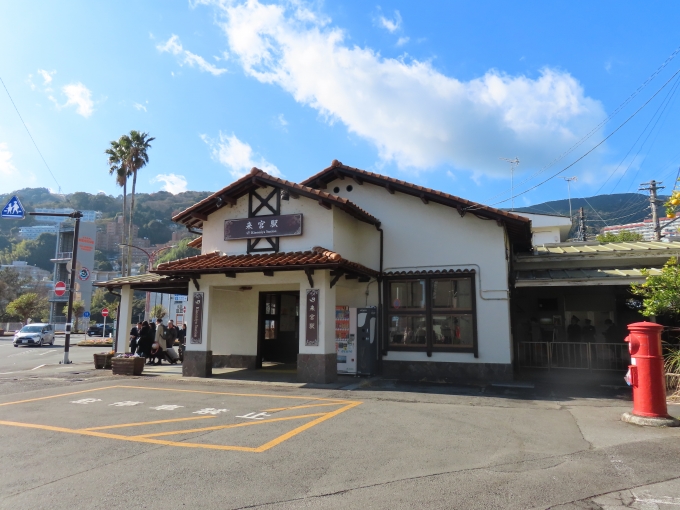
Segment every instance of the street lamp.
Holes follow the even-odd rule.
[[[137,249],[141,251],[147,256],[148,260],[147,269],[148,274],[153,267],[153,264],[158,254],[163,251],[169,249],[177,247],[177,245],[166,246],[156,250],[150,252],[142,248],[132,245],[125,243],[119,243],[119,246],[128,246]],[[148,316],[150,304],[150,292],[146,291],[145,308],[145,316]]]

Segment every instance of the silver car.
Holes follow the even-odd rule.
[[[20,345],[34,345],[41,346],[45,344],[54,345],[54,330],[52,325],[44,323],[34,323],[25,326],[14,334],[13,344],[16,348]]]

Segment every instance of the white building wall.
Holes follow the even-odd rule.
[[[463,218],[455,209],[434,203],[424,204],[419,198],[397,192],[393,195],[383,188],[369,184],[358,185],[354,184],[351,193],[346,190],[347,181],[337,180],[327,185],[330,192],[336,186],[341,189],[336,194],[350,200],[379,219],[384,232],[384,271],[447,269],[474,269],[476,273],[476,299],[479,357],[475,359],[471,353],[433,353],[431,358],[424,353],[390,351],[385,360],[458,362],[473,363],[511,363],[511,351],[508,272],[505,231],[494,221],[481,219],[468,212]]]

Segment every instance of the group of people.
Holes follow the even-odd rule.
[[[130,352],[146,358],[146,363],[160,365],[164,359],[173,364],[182,361],[182,355],[186,339],[186,324],[183,324],[181,329],[176,327],[172,320],[168,321],[167,326],[163,324],[162,319],[157,319],[155,323],[146,321],[140,322],[130,330]],[[174,349],[175,340],[179,340],[179,343],[180,355]]]
[[[570,342],[595,342],[596,328],[592,325],[592,321],[589,319],[585,319],[583,327],[579,325],[580,319],[574,315],[571,319],[568,327],[567,328],[567,340]],[[616,326],[611,319],[606,319],[604,322],[606,328],[602,333],[606,343],[610,343],[621,342],[621,336]]]

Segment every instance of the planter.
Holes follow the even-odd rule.
[[[94,361],[94,365],[96,369],[112,369],[112,361],[113,355],[104,353],[93,354]]]
[[[112,368],[112,373],[115,375],[141,375],[145,365],[145,358],[141,357],[131,357],[127,358],[112,358],[111,362]]]

